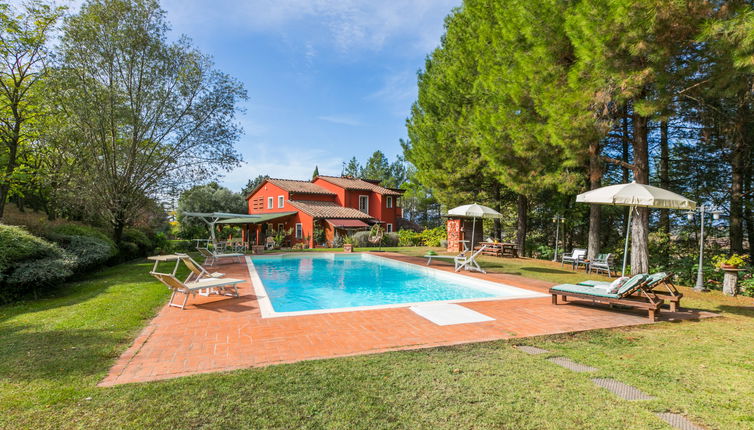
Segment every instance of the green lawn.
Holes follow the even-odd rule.
[[[447,428],[580,429],[633,428],[638,429],[667,428],[652,412],[669,410],[684,413],[700,424],[721,429],[754,428],[754,300],[746,298],[726,298],[715,292],[706,295],[690,292],[687,305],[722,312],[725,317],[701,322],[664,323],[642,328],[594,331],[587,333],[400,352],[299,363],[106,388],[95,387],[111,365],[167,297],[167,291],[148,276],[149,263],[131,263],[109,269],[59,289],[56,296],[35,302],[0,307],[0,428]],[[541,356],[529,356],[511,347],[518,342],[536,345],[600,369],[596,376],[615,377],[658,397],[648,402],[625,402],[590,383],[591,374],[576,374],[549,363]],[[583,274],[559,273],[560,266],[529,260],[501,260],[495,270],[543,279],[584,278]],[[402,251],[423,254],[423,248]]]

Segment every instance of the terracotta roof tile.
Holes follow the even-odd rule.
[[[324,176],[321,175],[317,177],[348,190],[356,190],[371,191],[386,195],[401,196],[401,192],[386,188],[375,183],[356,178]]]
[[[345,207],[340,206],[333,202],[313,201],[304,201],[290,200],[289,203],[300,210],[316,218],[351,219],[373,219],[370,215],[353,208]]]
[[[334,193],[324,188],[307,181],[283,179],[269,178],[268,181],[273,184],[289,192],[313,194],[330,195],[337,195]]]

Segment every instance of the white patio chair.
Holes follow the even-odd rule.
[[[455,267],[456,272],[460,271],[461,269],[478,271],[486,274],[486,272],[481,268],[475,258],[486,249],[487,245],[483,245],[475,252],[468,257],[461,255],[454,257]]]
[[[197,249],[201,255],[205,258],[204,264],[207,265],[212,266],[222,258],[235,258],[238,263],[242,263],[245,255],[244,253],[218,253],[211,251],[207,248],[197,247]]]
[[[586,258],[587,250],[577,248],[572,250],[571,254],[563,254],[561,260],[561,266],[563,266],[566,262],[570,263],[574,268],[581,261]]]
[[[589,271],[603,272],[603,271],[607,273],[608,277],[612,277],[612,273],[615,271],[612,269],[613,263],[613,254],[607,253],[609,254],[599,254],[594,260],[590,262]]]

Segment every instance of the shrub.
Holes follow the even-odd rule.
[[[116,255],[116,251],[112,248],[109,243],[95,237],[83,236],[62,236],[62,235],[53,240],[58,244],[75,258],[75,271],[82,272],[104,264],[109,260]]]
[[[431,229],[426,229],[420,233],[422,239],[422,243],[426,246],[436,247],[440,246],[442,240],[445,240],[447,237],[447,232],[445,226],[441,226]]]
[[[416,246],[421,245],[422,239],[421,233],[411,230],[405,229],[401,230],[397,233],[398,239],[398,246]]]
[[[369,231],[360,231],[355,233],[351,236],[353,240],[353,245],[356,247],[367,247],[372,245],[369,241],[370,233]]]
[[[95,238],[108,244],[112,250],[113,256],[117,251],[117,246],[113,240],[105,233],[93,227],[76,224],[64,224],[51,228],[49,231],[48,236],[55,234],[69,236],[82,236]]]
[[[48,287],[69,277],[75,264],[75,258],[56,245],[31,234],[21,227],[0,225],[0,302],[8,302],[16,299],[30,292],[37,293],[40,287]]]
[[[398,233],[392,232],[388,233],[386,233],[383,239],[382,244],[383,246],[388,247],[395,247],[399,245],[399,237]]]

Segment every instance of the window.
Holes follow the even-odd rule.
[[[359,210],[363,212],[368,214],[369,212],[369,196],[367,195],[360,195],[359,198]]]
[[[303,239],[303,227],[301,223],[297,223],[295,227],[295,235],[296,239]]]
[[[284,206],[284,197],[285,196],[281,195],[279,196],[278,197],[278,208],[283,208]]]
[[[392,196],[387,196],[386,199],[386,208],[392,208],[393,206],[393,200]]]
[[[280,232],[284,230],[284,225],[283,223],[279,223],[277,227],[278,232]]]
[[[389,233],[393,232],[393,224],[386,224],[386,232]]]
[[[268,197],[268,202],[267,207],[268,209],[272,209],[273,207],[273,197]]]

